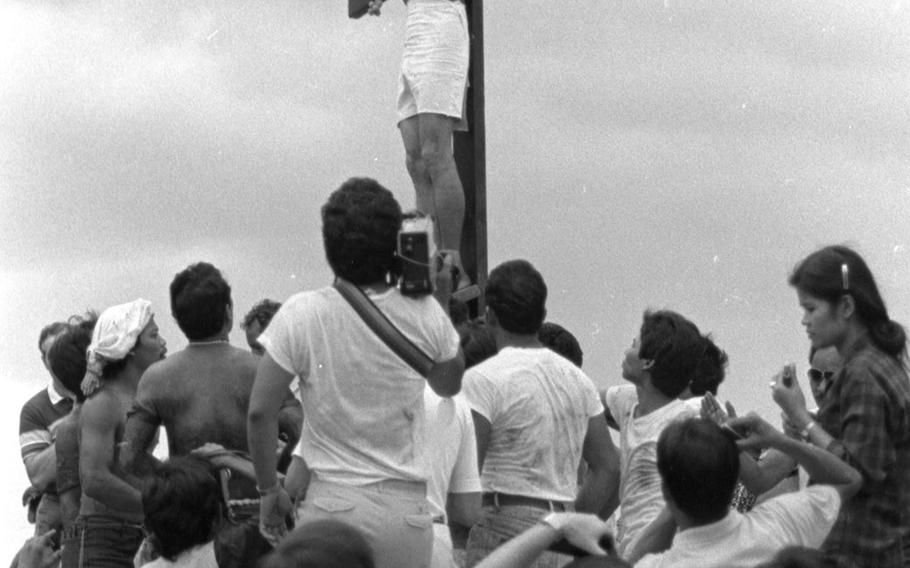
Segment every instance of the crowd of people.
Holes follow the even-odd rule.
[[[332,286],[298,293],[284,302],[261,301],[241,320],[249,350],[229,344],[235,315],[230,286],[216,266],[201,261],[178,272],[170,285],[170,311],[189,344],[169,355],[149,301],[138,299],[48,325],[39,333],[39,349],[51,381],[22,408],[20,435],[22,456],[31,485],[23,498],[36,530],[12,566],[379,567],[735,566],[910,566],[910,400],[904,328],[890,319],[867,263],[850,248],[829,245],[799,261],[788,282],[796,291],[810,343],[808,382],[816,407],[810,409],[793,366],[783,367],[771,382],[771,394],[784,414],[780,430],[752,412],[742,417],[716,399],[728,360],[722,349],[685,316],[669,310],[646,311],[622,362],[623,385],[600,391],[582,369],[582,349],[569,331],[547,320],[547,286],[540,272],[527,260],[508,260],[492,270],[485,286],[485,314],[473,319],[451,293],[458,287],[450,256],[433,263],[434,292],[407,296],[396,286],[401,273],[396,243],[404,214],[391,193],[372,179],[353,177],[332,193],[322,210],[325,255],[336,279]],[[151,454],[163,427],[170,457],[161,462]]]

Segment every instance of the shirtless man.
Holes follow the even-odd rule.
[[[98,389],[84,402],[79,420],[80,433],[79,466],[82,485],[82,496],[76,530],[81,532],[79,557],[82,566],[133,567],[133,558],[143,539],[143,514],[140,492],[118,465],[118,449],[122,440],[127,413],[133,403],[140,377],[149,366],[165,357],[166,342],[160,337],[148,301],[139,299],[130,303],[114,306],[104,311],[96,324],[88,351],[88,374],[82,385],[89,390],[93,382]]]
[[[465,212],[465,197],[453,154],[453,131],[466,129],[464,105],[469,63],[469,43],[467,15],[463,0],[411,0],[407,2],[406,35],[398,87],[398,124],[405,148],[407,168],[415,188],[417,209],[435,220],[438,231],[436,241],[442,255],[450,255],[460,277],[454,297],[465,302],[479,295],[479,288],[471,286],[464,269],[459,251]],[[371,13],[377,16],[382,2],[377,0],[371,7]]]
[[[190,266],[176,275],[170,286],[172,314],[189,341],[188,346],[145,374],[140,382],[135,404],[129,415],[121,461],[127,472],[141,472],[159,426],[164,425],[167,434],[170,456],[183,456],[207,444],[217,444],[229,450],[248,452],[246,419],[258,359],[247,351],[230,345],[228,337],[233,323],[231,289],[217,268],[207,263],[201,262]],[[269,548],[258,532],[258,503],[232,507],[232,515],[237,524],[226,523],[216,538],[216,550],[220,566],[252,566]],[[295,446],[303,423],[300,404],[289,391],[278,414],[279,434],[285,443]],[[258,499],[254,481],[235,474],[228,485],[232,501]]]

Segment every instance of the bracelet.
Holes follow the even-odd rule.
[[[819,426],[815,420],[810,420],[810,422],[800,431],[800,435],[803,440],[808,441],[809,439],[809,431],[814,427]]]
[[[545,525],[554,530],[561,535],[562,533],[561,529],[556,521],[557,512],[550,512],[539,520],[539,524]]]

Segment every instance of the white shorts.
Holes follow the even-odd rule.
[[[398,87],[398,121],[423,113],[441,114],[462,121],[469,63],[469,41],[467,17],[464,4],[457,0],[409,0],[405,42]]]

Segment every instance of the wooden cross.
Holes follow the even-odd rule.
[[[464,268],[483,292],[488,272],[487,256],[486,173],[483,36],[483,0],[466,0],[470,42],[470,57],[469,86],[467,91],[465,114],[468,124],[468,131],[454,133],[454,154],[458,172],[464,189],[465,199],[465,218],[460,249]],[[483,314],[485,303],[483,293],[479,299],[471,303],[470,309],[472,318]]]

